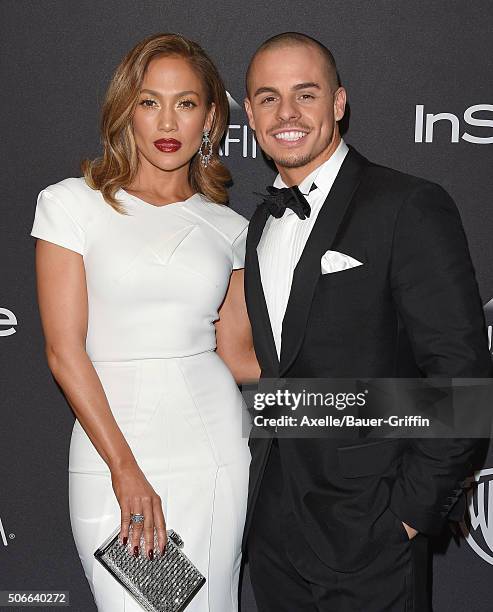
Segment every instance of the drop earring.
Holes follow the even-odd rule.
[[[202,165],[206,168],[208,165],[213,153],[212,144],[209,138],[209,130],[204,130],[203,135],[202,141],[198,152],[199,154]]]

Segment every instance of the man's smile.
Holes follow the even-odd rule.
[[[289,130],[291,131],[284,131],[273,135],[278,140],[283,140],[292,142],[297,141],[306,136],[308,132],[299,131],[295,131]]]

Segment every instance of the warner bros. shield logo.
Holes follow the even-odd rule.
[[[478,470],[470,480],[472,486],[467,493],[467,512],[464,521],[460,523],[461,529],[466,540],[473,550],[484,560],[493,565],[493,468]]]

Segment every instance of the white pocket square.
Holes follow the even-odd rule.
[[[328,250],[321,258],[321,268],[322,274],[332,273],[362,265],[363,263],[350,256],[337,251]]]

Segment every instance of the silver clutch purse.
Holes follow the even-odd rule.
[[[152,561],[144,554],[134,557],[129,547],[129,542],[126,546],[119,542],[120,525],[116,530],[107,538],[95,552],[94,556],[137,601],[147,612],[182,612],[206,581],[204,577],[181,550],[183,542],[177,533],[172,530],[167,531],[168,538],[164,554],[160,554],[158,547],[157,533],[154,534],[154,557]],[[146,550],[143,534],[140,541],[140,550]]]

